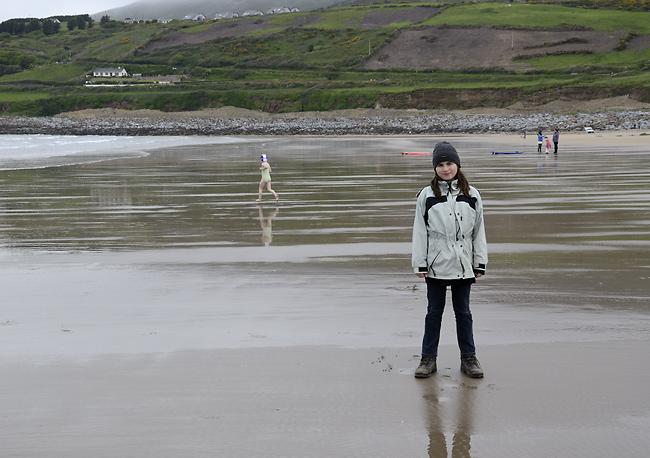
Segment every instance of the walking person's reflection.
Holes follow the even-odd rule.
[[[276,217],[279,212],[279,207],[276,207],[273,213],[266,219],[261,205],[258,205],[259,215],[260,224],[262,229],[262,236],[261,238],[263,246],[268,246],[271,244],[273,236],[272,235],[272,220]]]

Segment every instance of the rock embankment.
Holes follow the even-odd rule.
[[[583,131],[587,125],[597,130],[650,129],[650,110],[607,111],[564,114],[550,113],[486,114],[466,113],[398,111],[392,112],[368,110],[348,110],[341,112],[272,115],[256,112],[247,113],[240,110],[229,116],[217,113],[145,113],[103,112],[99,115],[81,114],[48,118],[10,117],[0,117],[0,134],[106,135],[132,136],[151,135],[185,136],[190,135],[342,135],[473,134],[511,132],[534,132],[541,129],[545,132],[557,128],[562,131]]]

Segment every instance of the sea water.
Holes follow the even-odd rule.
[[[0,219],[6,238],[20,248],[93,250],[216,245],[256,246],[262,243],[260,221],[272,223],[271,245],[409,242],[416,192],[428,183],[432,174],[430,156],[404,157],[400,151],[428,152],[438,139],[430,137],[153,137],[0,135]],[[491,251],[518,249],[530,252],[540,246],[571,252],[587,244],[593,252],[630,246],[647,249],[648,214],[650,206],[650,164],[644,147],[617,148],[614,155],[611,146],[561,146],[559,155],[537,154],[535,140],[511,139],[505,146],[502,138],[468,136],[451,139],[459,150],[464,171],[483,196]],[[260,179],[259,156],[267,153],[272,169],[272,186],[280,195],[280,207],[266,190],[259,209],[256,204]],[[517,155],[491,155],[491,151],[509,149],[525,151]]]
[[[122,158],[130,158],[144,156],[148,150],[173,146],[238,141],[234,139],[224,138],[219,140],[196,137],[101,136],[35,135],[0,135],[0,170],[32,169],[37,168],[58,167],[83,164]]]

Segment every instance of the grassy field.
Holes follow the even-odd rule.
[[[5,75],[0,78],[0,82],[5,84],[14,82],[28,82],[45,83],[74,84],[83,83],[85,75],[92,67],[76,64],[56,64],[36,68],[13,74]]]
[[[641,34],[650,34],[650,13],[635,11],[619,11],[578,8],[572,8],[555,5],[492,3],[479,3],[468,5],[461,5],[446,9],[440,14],[424,22],[423,25],[476,26],[545,28],[579,27],[605,31],[622,30],[633,30]]]
[[[550,55],[526,59],[532,70],[516,72],[490,68],[470,71],[449,71],[433,68],[422,70],[403,69],[371,71],[364,67],[367,58],[378,53],[404,29],[427,26],[477,27],[481,26],[563,30],[573,28],[603,31],[633,31],[641,36],[650,34],[650,13],[568,7],[550,4],[460,3],[447,4],[436,14],[420,24],[398,21],[373,28],[362,28],[358,25],[367,14],[398,13],[417,6],[433,6],[429,3],[412,2],[348,7],[279,15],[268,20],[270,26],[235,37],[214,39],[206,42],[144,51],[148,44],[173,33],[191,36],[209,31],[215,23],[143,23],[106,29],[96,26],[91,29],[67,31],[45,37],[40,31],[17,37],[1,37],[3,51],[15,51],[35,58],[33,67],[20,72],[0,76],[0,108],[4,113],[39,115],[83,108],[106,106],[171,110],[183,110],[231,104],[247,108],[285,111],[309,109],[319,110],[372,106],[380,96],[435,90],[519,90],[529,92],[567,86],[578,87],[649,88],[647,72],[650,67],[650,48],[637,52],[626,50],[587,54]],[[84,88],[85,76],[95,67],[125,67],[129,72],[147,75],[183,74],[182,84],[160,86],[127,86],[116,88]],[[34,86],[33,91],[14,91],[18,84]],[[303,19],[311,15],[318,16],[309,21]],[[301,27],[293,25],[301,18]]]
[[[42,90],[36,91],[28,91],[18,92],[12,89],[10,90],[6,90],[0,89],[0,100],[8,102],[20,102],[36,100],[45,99],[51,97],[51,92]]]
[[[594,66],[604,68],[616,68],[620,70],[646,70],[650,61],[650,48],[646,48],[641,54],[630,50],[595,54],[578,54],[555,56],[550,56],[530,59],[526,59],[526,62],[542,70],[557,70],[569,68],[586,68]]]

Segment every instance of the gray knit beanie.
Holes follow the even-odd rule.
[[[458,154],[455,148],[449,143],[445,141],[443,141],[436,144],[433,151],[433,159],[432,159],[434,170],[441,162],[452,162],[458,165],[458,167],[461,167],[460,159]]]

